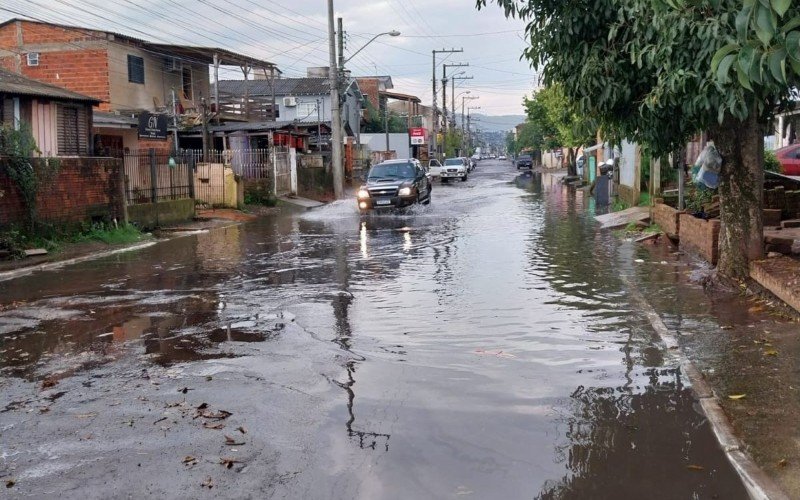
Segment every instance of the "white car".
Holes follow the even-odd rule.
[[[443,183],[451,179],[458,178],[465,182],[468,179],[469,163],[468,159],[461,157],[457,157],[455,158],[451,158],[445,159],[444,165],[441,168],[440,176]]]
[[[500,155],[498,158],[498,160],[507,160],[506,156],[504,155]]]
[[[439,178],[441,175],[442,164],[436,159],[431,159],[428,163],[428,173],[431,178]]]

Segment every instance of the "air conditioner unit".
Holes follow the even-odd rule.
[[[293,107],[297,106],[297,101],[295,97],[284,97],[283,100],[283,105],[287,107]]]
[[[179,58],[171,57],[166,57],[164,63],[164,67],[165,71],[170,72],[182,72],[182,64]]]

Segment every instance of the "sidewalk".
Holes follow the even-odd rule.
[[[788,318],[780,302],[754,292],[711,289],[702,288],[711,270],[701,261],[679,253],[663,241],[656,245],[639,245],[635,250],[639,263],[634,281],[669,330],[676,333],[681,350],[702,374],[703,380],[718,399],[725,414],[732,424],[734,433],[744,444],[744,452],[792,498],[800,498],[800,406],[800,327],[795,319]],[[775,263],[777,259],[768,259],[767,263]]]

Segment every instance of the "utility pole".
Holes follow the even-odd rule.
[[[436,84],[436,53],[456,53],[463,52],[463,48],[461,49],[452,49],[432,50],[432,97],[433,119],[433,134],[432,141],[433,157],[438,159],[438,149],[437,145],[438,125],[437,93]]]
[[[443,104],[442,103],[443,111],[443,115],[446,129],[448,128],[449,124],[447,116],[447,101],[446,97],[447,77],[446,73],[448,67],[464,67],[469,66],[469,63],[456,63],[454,64],[443,64],[442,82]]]
[[[337,63],[336,50],[336,34],[334,28],[334,13],[333,0],[328,0],[327,4],[328,10],[329,65],[329,71],[330,93],[332,112],[331,123],[332,134],[331,145],[331,157],[335,198],[339,199],[343,198],[343,190],[342,137],[339,95],[339,68]]]
[[[177,103],[176,92],[173,86],[171,90],[172,98],[172,104],[173,126],[174,142],[175,154],[177,155],[179,151],[178,127],[177,108]]]
[[[454,75],[451,79],[452,83],[451,92],[451,108],[452,112],[451,116],[452,120],[452,128],[455,129],[456,127],[456,111],[455,104],[456,100],[455,91],[455,80],[469,80],[475,78],[471,76],[463,76],[459,77]],[[463,111],[462,113],[462,127],[463,125]]]

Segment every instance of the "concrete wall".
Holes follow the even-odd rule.
[[[193,199],[175,200],[161,201],[157,203],[153,203],[130,205],[128,208],[129,221],[144,229],[151,229],[163,226],[192,220],[195,214],[195,203]]]
[[[391,151],[396,151],[398,158],[409,158],[411,154],[409,142],[410,141],[408,133],[389,133],[389,145]],[[361,133],[360,138],[361,144],[366,146],[372,151],[386,151],[386,134],[380,133]]]
[[[173,86],[180,101],[182,90],[182,75],[180,71],[171,72],[165,71],[165,58],[125,43],[110,43],[108,49],[111,110],[146,110],[155,111],[154,99],[157,99],[161,106],[170,106],[172,101],[171,90]],[[183,61],[182,65],[191,67],[192,73],[193,95],[184,100],[184,107],[198,107],[200,95],[209,98],[209,66]],[[145,84],[132,83],[128,81],[128,69],[127,65],[128,55],[144,58]]]
[[[720,228],[720,220],[703,220],[695,217],[689,214],[683,214],[679,215],[680,243],[681,247],[697,253],[713,265],[716,265],[719,257],[719,248],[718,244]]]
[[[117,159],[103,158],[61,158],[59,162],[58,173],[54,180],[41,190],[37,198],[38,216],[41,221],[51,223],[61,223],[78,222],[95,219],[109,221],[115,218],[121,221],[123,217],[123,208],[122,187],[120,186],[122,161]],[[23,225],[26,217],[26,210],[17,187],[4,173],[5,166],[0,161],[0,226]]]

